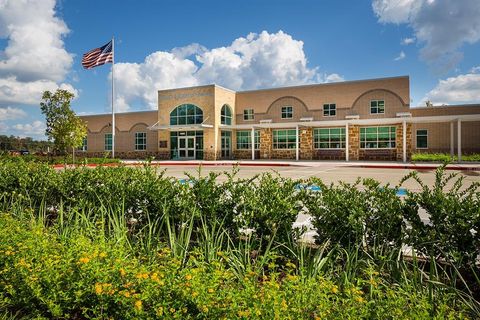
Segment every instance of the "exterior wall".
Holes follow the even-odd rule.
[[[301,128],[299,131],[299,143],[299,158],[302,160],[312,160],[313,158],[313,129],[309,127],[310,128]]]
[[[236,103],[237,124],[258,123],[259,120],[271,119],[275,122],[299,121],[300,117],[312,117],[316,120],[344,120],[346,115],[358,114],[370,117],[370,104],[369,99],[384,99],[386,104],[385,115],[374,116],[381,117],[395,116],[395,112],[409,112],[409,77],[398,77],[393,78],[332,83],[273,89],[238,92]],[[293,120],[281,119],[279,109],[283,105],[293,105]],[[333,117],[323,117],[323,105],[327,103],[336,103],[337,115]],[[243,110],[253,108],[255,113],[255,121],[243,121]]]

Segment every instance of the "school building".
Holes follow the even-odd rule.
[[[410,107],[409,76],[318,84],[237,92],[217,85],[209,85],[158,91],[158,110],[121,113],[115,114],[115,157],[139,160],[152,156],[158,159],[190,160],[256,159],[327,160],[371,160],[408,161],[412,153],[423,152],[445,152],[459,155],[480,152],[480,105],[459,105],[416,107]],[[112,150],[112,119],[111,114],[81,116],[87,124],[89,132],[81,150],[89,156],[101,156]]]

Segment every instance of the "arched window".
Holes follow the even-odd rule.
[[[225,103],[222,107],[221,112],[221,124],[230,125],[232,124],[232,115],[231,108],[226,104]]]
[[[175,108],[170,114],[170,125],[180,125],[201,124],[203,121],[203,111],[198,107],[192,104],[182,104]]]

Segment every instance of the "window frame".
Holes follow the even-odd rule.
[[[397,130],[396,126],[370,126],[366,127],[361,127],[359,131],[360,136],[359,139],[359,148],[365,150],[391,150],[396,148],[396,130]],[[388,133],[389,137],[388,139],[389,147],[378,147],[381,141],[383,144],[386,141],[382,141],[379,138],[380,131],[379,133],[379,128],[389,128]],[[367,136],[367,129],[371,129],[376,128],[376,141],[368,141]],[[376,143],[377,147],[367,147],[367,143]],[[362,139],[362,130],[364,135],[365,139]],[[393,140],[391,139],[393,134]],[[362,143],[364,145],[362,148]],[[393,132],[392,130],[393,127]]]
[[[272,130],[272,148],[276,150],[281,150],[296,149],[296,143],[297,139],[296,134],[296,129],[274,129],[276,130]],[[285,132],[284,136],[286,137],[285,142],[279,142],[278,140],[280,131],[281,132]],[[296,139],[292,141],[289,141],[289,137],[293,137],[292,136]],[[279,147],[279,144],[285,144],[285,147]]]
[[[342,150],[346,149],[346,131],[344,127],[332,127],[328,128],[314,128],[313,133],[313,145],[314,149],[319,150]],[[332,143],[337,143],[331,141],[332,132],[330,131],[340,129],[340,146],[338,149],[337,147],[333,148],[331,147]],[[321,139],[320,138],[320,131],[322,130],[328,130],[328,142],[322,142],[326,143],[330,146],[328,147],[321,147],[322,143]],[[318,136],[318,140],[317,142],[317,138]]]
[[[112,133],[105,133],[104,136],[104,151],[112,151],[113,149],[113,138]],[[107,148],[108,144],[109,146],[111,147]],[[109,144],[107,142],[109,139]],[[106,137],[110,136],[109,137],[109,138]]]
[[[416,149],[428,149],[428,129],[416,129]],[[424,147],[419,147],[418,144],[418,139],[419,135],[418,132],[421,131],[425,131],[425,135],[423,135],[421,136],[426,138],[426,146]]]
[[[246,121],[250,121],[254,120],[255,116],[254,115],[254,109],[252,108],[248,108],[250,109],[244,109],[243,112],[243,120]],[[251,111],[251,115],[250,113],[249,111]],[[251,118],[248,117],[251,116]]]
[[[220,122],[221,124],[226,125],[232,125],[233,113],[230,106],[228,104],[224,104],[221,109]],[[224,113],[225,110],[227,110],[229,114]]]
[[[326,117],[335,117],[336,115],[336,103],[326,103],[324,104],[323,105],[323,116]],[[333,105],[333,114],[331,114],[332,108]],[[328,106],[328,110],[325,109],[326,106]],[[325,111],[329,112],[327,113],[329,114],[325,114]]]
[[[385,114],[385,106],[386,108],[385,100],[381,99],[372,99],[374,100],[370,100],[370,114],[372,115]],[[381,102],[379,101],[383,102],[383,112],[378,112],[378,102]],[[377,111],[376,113],[372,112],[372,103],[375,102],[376,102],[377,105],[375,107]]]
[[[251,130],[237,130],[235,135],[236,141],[235,145],[237,150],[251,150]],[[255,130],[254,133],[254,150],[260,150],[260,130]],[[244,136],[246,137],[248,141],[239,143],[239,133],[243,134],[248,133]]]
[[[281,119],[293,119],[293,106],[282,106],[281,109]],[[287,115],[290,115],[288,118]],[[290,109],[287,109],[288,108]],[[289,110],[291,111],[288,111]]]
[[[147,147],[147,133],[145,132],[135,132],[135,151],[146,151]],[[139,139],[143,139],[145,143],[141,144],[138,143]],[[139,138],[138,135],[141,134],[145,136],[143,138]],[[140,146],[144,146],[144,148],[142,149],[138,147]]]
[[[198,106],[194,104],[189,103],[185,103],[179,105],[172,109],[169,115],[169,122],[170,126],[182,126],[199,124],[203,123],[204,119],[203,114],[203,110]],[[188,120],[193,116],[193,121],[191,124]],[[193,106],[193,114],[189,108],[190,106]],[[179,114],[179,112],[183,112],[184,110],[184,114]],[[178,121],[179,119],[184,119],[184,121]],[[171,120],[176,119],[176,122]],[[185,122],[181,124],[180,122]],[[185,108],[185,110],[182,109]]]

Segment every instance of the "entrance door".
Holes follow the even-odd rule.
[[[222,131],[221,134],[221,155],[223,159],[230,159],[231,157],[231,132],[227,131]]]
[[[178,155],[179,159],[187,160],[188,159],[195,159],[195,137],[191,136],[181,136],[183,137],[178,137]]]

